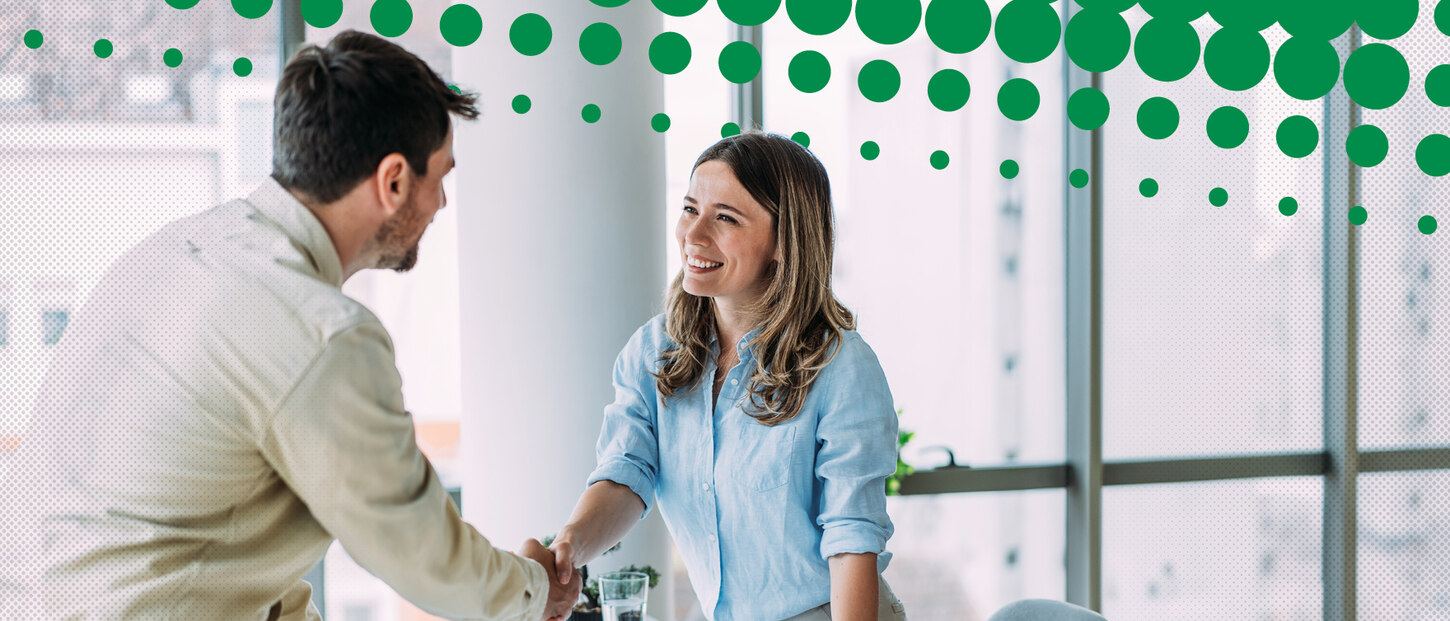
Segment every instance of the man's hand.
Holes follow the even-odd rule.
[[[518,555],[535,561],[542,565],[546,573],[550,577],[548,599],[542,621],[562,621],[568,618],[582,589],[582,582],[577,574],[572,575],[570,579],[560,580],[560,574],[556,571],[555,554],[546,548],[537,540],[531,538],[526,541],[517,553]]]

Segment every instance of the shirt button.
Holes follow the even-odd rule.
[[[738,379],[732,379],[731,382],[732,385],[738,385]]]
[[[711,486],[707,483],[702,483],[702,490],[705,491],[709,491]]]
[[[710,541],[713,542],[717,541],[717,539],[716,535],[712,534],[709,537]]]

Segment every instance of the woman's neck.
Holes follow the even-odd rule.
[[[715,309],[715,315],[717,334],[721,354],[725,355],[727,350],[732,356],[741,339],[754,327],[754,318],[747,312],[719,304],[718,300]]]

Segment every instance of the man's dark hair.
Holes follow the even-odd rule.
[[[450,127],[450,113],[472,120],[478,116],[475,94],[453,91],[421,58],[377,36],[349,30],[335,36],[324,49],[309,44],[298,51],[284,67],[274,100],[273,177],[283,186],[321,204],[333,203],[374,172],[381,159],[392,153],[402,153],[416,176],[426,174],[429,155],[442,147]]]

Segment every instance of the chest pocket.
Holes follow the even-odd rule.
[[[746,489],[763,492],[780,487],[787,482],[791,470],[796,426],[769,427],[753,421],[746,421],[743,427],[739,442],[739,452],[736,460],[735,479]]]

